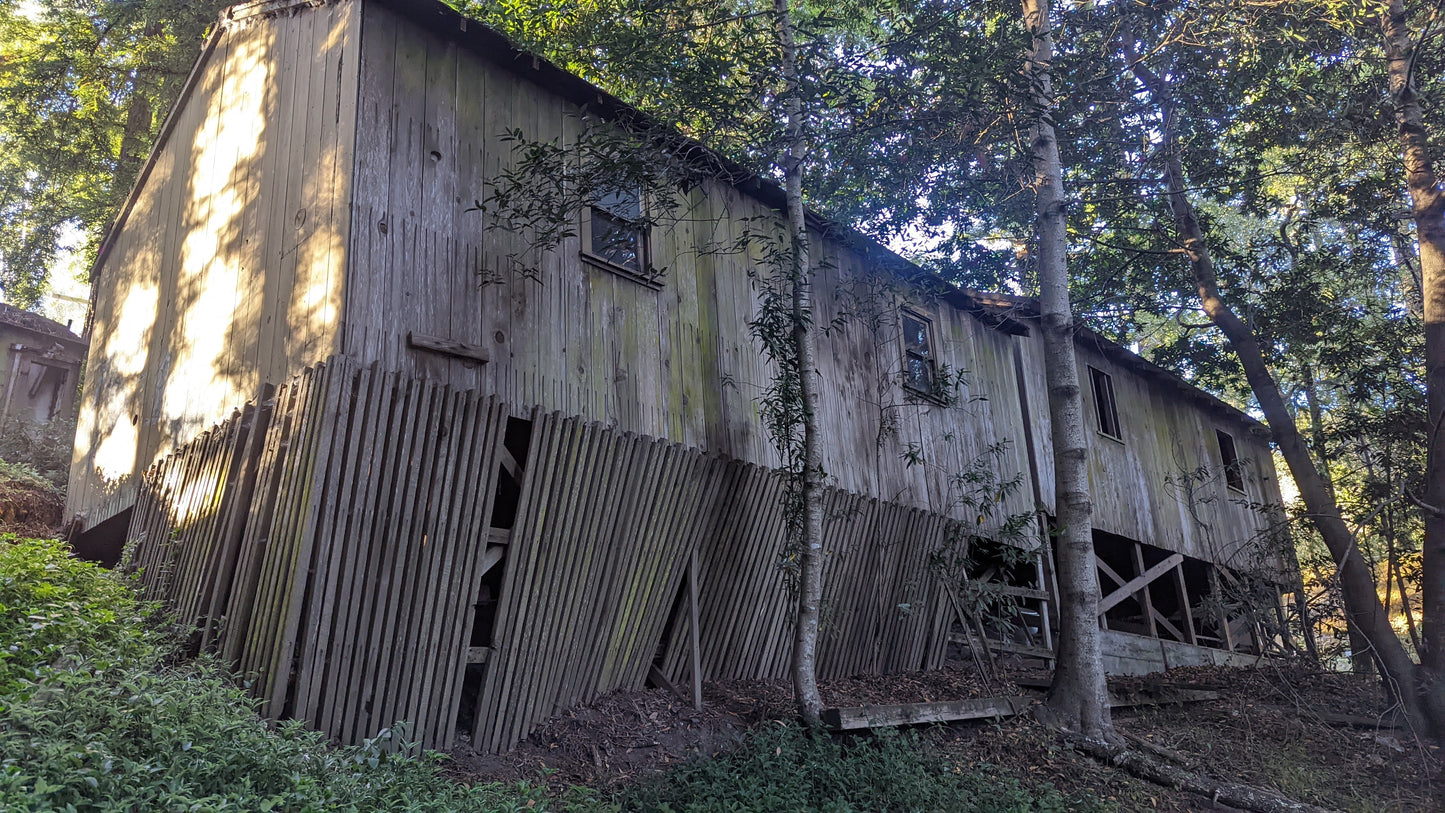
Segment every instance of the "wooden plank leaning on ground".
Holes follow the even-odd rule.
[[[953,701],[824,709],[822,718],[825,725],[836,730],[846,730],[1006,717],[1024,713],[1036,699],[1019,695]],[[1110,708],[1121,708],[1214,700],[1220,699],[1219,693],[1214,691],[1175,689],[1162,696],[1110,697]]]

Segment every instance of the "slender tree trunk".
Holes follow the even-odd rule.
[[[1303,388],[1310,420],[1310,442],[1331,502],[1337,504],[1337,496],[1330,471],[1330,463],[1323,426],[1323,412],[1318,399],[1317,384],[1312,366],[1306,362],[1302,369],[1304,380]],[[1374,654],[1368,638],[1355,624],[1351,615],[1347,611],[1345,619],[1352,671],[1357,675],[1368,676],[1374,671]],[[1389,596],[1384,601],[1385,612],[1388,618]],[[1372,567],[1371,576],[1374,581],[1374,572]]]
[[[1059,151],[1051,118],[1053,103],[1051,67],[1053,48],[1049,0],[1022,0],[1024,19],[1032,34],[1032,47],[1026,67],[1038,118],[1031,134],[1038,244],[1036,258],[1040,292],[1045,366],[1055,473],[1055,501],[1060,625],[1057,664],[1046,704],[1051,722],[1094,740],[1117,742],[1110,716],[1101,654],[1098,617],[1099,586],[1092,539],[1092,511],[1087,468],[1088,456],[1066,265],[1066,216]]]
[[[823,471],[816,418],[817,384],[815,337],[812,327],[809,244],[802,195],[803,119],[797,53],[788,0],[775,0],[776,25],[782,53],[786,123],[786,151],[783,166],[792,250],[791,280],[792,302],[792,336],[796,358],[804,442],[801,478],[802,539],[797,611],[792,660],[792,678],[801,718],[810,725],[821,724],[822,703],[816,680],[816,659],[823,569],[822,512],[819,495]]]
[[[1131,69],[1163,114],[1163,150],[1166,166],[1167,196],[1178,237],[1188,258],[1203,309],[1214,324],[1220,328],[1239,359],[1277,445],[1299,489],[1302,500],[1337,567],[1348,622],[1365,637],[1386,680],[1387,688],[1415,722],[1426,723],[1415,690],[1415,666],[1395,633],[1379,600],[1375,581],[1335,503],[1328,483],[1319,471],[1268,366],[1252,330],[1222,299],[1204,235],[1187,193],[1174,124],[1173,108],[1167,85],[1137,57],[1130,42],[1126,46]]]
[[[1403,0],[1388,0],[1382,20],[1390,95],[1394,105],[1419,254],[1419,274],[1424,316],[1428,426],[1425,494],[1419,498],[1424,517],[1424,541],[1422,555],[1421,689],[1437,726],[1436,735],[1445,739],[1445,197],[1435,171],[1420,102],[1411,73],[1415,64],[1415,43]]]

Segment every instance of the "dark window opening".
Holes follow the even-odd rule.
[[[1089,366],[1089,371],[1094,398],[1099,432],[1115,439],[1122,439],[1113,385],[1111,375]]]
[[[1228,487],[1237,491],[1244,492],[1244,481],[1241,463],[1238,457],[1234,440],[1230,434],[1220,430],[1216,430],[1217,439],[1223,465],[1225,480]]]
[[[635,189],[605,193],[591,208],[589,223],[590,238],[588,245],[589,253],[614,265],[640,275],[647,269],[647,248],[640,192]]]
[[[901,322],[904,346],[904,387],[910,391],[932,398],[938,397],[936,361],[931,333],[931,322],[923,316],[904,309],[901,313]]]

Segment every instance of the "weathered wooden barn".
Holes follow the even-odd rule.
[[[549,714],[607,691],[693,677],[750,679],[785,675],[788,651],[781,480],[756,401],[773,376],[746,325],[759,306],[746,252],[716,250],[782,207],[781,191],[758,178],[707,181],[679,194],[688,217],[646,226],[637,214],[647,200],[618,193],[578,211],[575,233],[547,252],[469,208],[514,163],[510,129],[541,141],[575,139],[583,112],[605,119],[630,114],[623,103],[432,0],[269,0],[228,9],[210,38],[95,266],[95,319],[67,510],[86,533],[128,535],[148,588],[196,627],[196,639],[252,674],[268,714],[302,719],[347,742],[406,718],[429,747],[448,747],[464,732],[480,750],[507,749]],[[822,673],[840,675],[939,668],[964,630],[929,559],[958,533],[964,472],[983,458],[1000,478],[1023,477],[1003,510],[1047,513],[1053,500],[1041,344],[1029,301],[943,288],[883,248],[815,217],[820,323],[849,313],[820,349],[829,510]],[[1111,669],[1125,672],[1252,657],[1278,647],[1279,594],[1293,582],[1266,506],[1280,502],[1269,449],[1254,420],[1122,348],[1086,332],[1077,345],[1089,413],[1097,546]],[[975,571],[1018,600],[1007,622],[989,630],[997,649],[1050,658],[1051,562]],[[1232,601],[1231,584],[1268,594],[1265,604]],[[947,371],[967,371],[958,393],[941,385]]]

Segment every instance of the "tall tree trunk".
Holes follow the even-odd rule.
[[[1318,399],[1317,383],[1312,365],[1305,363],[1302,368],[1303,388],[1310,420],[1310,442],[1319,467],[1324,474],[1322,478],[1331,502],[1337,504],[1338,500],[1332,478],[1329,458],[1323,426],[1323,412]],[[1346,628],[1352,671],[1359,676],[1369,676],[1373,671],[1374,660],[1373,651],[1368,638],[1355,624],[1351,615],[1346,613]],[[1384,607],[1388,618],[1389,600],[1388,595],[1384,601]],[[1373,568],[1371,575],[1373,581]]]
[[[1415,722],[1426,724],[1415,690],[1415,665],[1394,632],[1378,596],[1375,581],[1320,472],[1267,365],[1253,331],[1223,300],[1202,229],[1188,196],[1175,128],[1173,106],[1167,84],[1138,58],[1131,41],[1124,47],[1133,73],[1150,95],[1150,100],[1163,114],[1162,136],[1168,201],[1178,237],[1189,261],[1202,307],[1213,323],[1221,329],[1239,359],[1277,445],[1297,485],[1306,508],[1336,564],[1348,622],[1366,638],[1391,693]]]
[[[1437,178],[1423,120],[1421,105],[1412,76],[1416,46],[1403,0],[1389,0],[1382,20],[1390,92],[1397,123],[1419,254],[1419,270],[1424,319],[1428,426],[1425,494],[1419,500],[1424,516],[1424,541],[1422,555],[1422,690],[1438,727],[1435,734],[1445,739],[1445,197]]]
[[[791,242],[792,339],[799,380],[800,407],[804,436],[801,482],[802,539],[797,611],[792,659],[792,679],[801,718],[809,725],[820,725],[822,704],[816,678],[816,661],[823,567],[822,514],[819,493],[823,474],[816,416],[817,382],[815,339],[811,316],[809,242],[802,196],[802,161],[804,150],[802,103],[796,47],[788,0],[775,0],[776,25],[782,54],[785,108],[787,117],[783,168]]]
[[[150,102],[141,87],[139,73],[135,72],[132,77],[132,94],[128,105],[126,121],[120,144],[115,181],[118,195],[125,195],[136,178],[143,163],[151,140],[152,110]]]
[[[1075,333],[1068,288],[1066,216],[1059,151],[1051,118],[1053,103],[1051,67],[1053,48],[1049,0],[1022,0],[1023,17],[1032,35],[1032,46],[1026,67],[1038,118],[1031,135],[1038,245],[1036,259],[1039,278],[1045,366],[1054,459],[1060,625],[1057,664],[1046,704],[1052,722],[1094,740],[1118,741],[1112,727],[1102,661],[1097,608],[1100,594],[1092,537],[1092,510],[1087,469],[1088,454],[1075,345]]]

